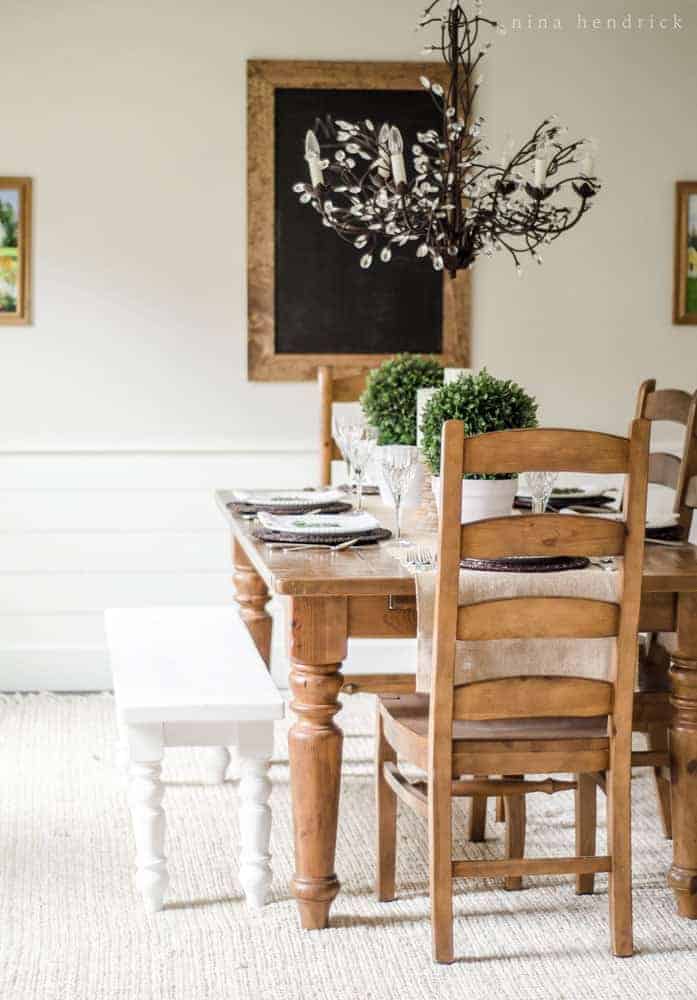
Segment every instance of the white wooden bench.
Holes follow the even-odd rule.
[[[160,910],[169,881],[164,851],[165,821],[160,767],[165,746],[217,746],[217,779],[223,782],[230,758],[227,746],[237,746],[240,764],[239,807],[241,846],[239,879],[249,905],[260,906],[265,902],[271,881],[269,845],[271,813],[268,803],[271,788],[267,773],[273,749],[273,721],[283,717],[284,704],[250,635],[234,609],[216,607],[107,609],[105,623],[112,665],[121,750],[129,773],[129,798],[136,844],[137,866],[136,883],[150,912]]]

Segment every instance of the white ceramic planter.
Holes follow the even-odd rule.
[[[402,501],[402,510],[414,509],[419,506],[426,475],[425,467],[421,462],[417,462],[412,480]],[[391,494],[384,481],[380,456],[381,452],[385,446],[378,446],[375,451],[376,455],[377,484],[380,490],[381,502],[387,506],[393,506],[393,500]]]
[[[461,523],[466,523],[492,517],[506,516],[511,513],[518,485],[518,478],[498,480],[476,480],[464,479],[462,485],[463,489],[462,494]],[[441,508],[441,500],[440,477],[432,477],[432,486],[439,515]]]

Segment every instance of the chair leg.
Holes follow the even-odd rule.
[[[383,766],[386,762],[396,763],[397,755],[385,738],[383,722],[378,701],[376,716],[375,770],[377,854],[376,885],[376,896],[381,901],[389,901],[395,898],[396,845],[397,801],[396,796],[385,780]]]
[[[610,918],[613,955],[619,957],[630,957],[633,953],[632,884],[631,861],[631,822],[630,749],[625,752],[621,765],[611,743],[611,767],[607,775],[608,845],[612,863],[612,868],[609,877]]]
[[[165,815],[162,805],[164,790],[161,780],[161,761],[131,761],[129,796],[136,847],[136,884],[141,892],[147,911],[154,912],[161,910],[163,906],[164,894],[169,883],[164,847],[165,833]]]
[[[231,760],[230,750],[225,746],[213,747],[211,752],[212,760],[212,767],[215,783],[224,783]]]
[[[582,857],[596,856],[597,803],[597,796],[596,783],[590,775],[585,774],[576,775],[577,785],[575,792],[575,845],[576,855]],[[576,875],[576,894],[592,894],[594,889],[594,873],[585,873]]]
[[[468,838],[470,842],[476,843],[485,841],[486,831],[486,820],[488,797],[483,795],[472,796],[470,803],[470,807],[468,831]],[[479,778],[486,779],[487,775],[475,775],[474,778]]]
[[[429,839],[432,952],[433,961],[448,964],[453,961],[453,907],[452,864],[452,802],[450,788],[450,774],[431,780],[429,790]]]
[[[504,804],[506,823],[505,842],[506,858],[511,859],[524,858],[526,827],[526,804],[524,795],[504,797]],[[516,891],[522,889],[523,883],[522,876],[507,876],[504,881],[504,888],[509,891]],[[523,778],[523,775],[504,775],[509,779],[516,779]]]
[[[664,836],[668,839],[672,839],[672,827],[670,789],[670,781],[663,768],[657,767],[653,769],[658,805],[658,809]],[[653,751],[665,751],[669,750],[668,741],[668,731],[665,725],[657,724],[649,727],[647,736],[648,748]]]

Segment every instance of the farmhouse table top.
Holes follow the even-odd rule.
[[[273,593],[290,596],[413,596],[415,592],[414,577],[389,550],[390,542],[334,552],[321,550],[291,551],[270,547],[253,537],[253,522],[231,512],[227,505],[232,499],[232,492],[221,490],[216,492],[217,503],[232,532],[244,549],[251,563]],[[697,592],[697,546],[687,544],[677,548],[648,543],[646,547],[643,578],[643,593]],[[374,515],[382,525],[389,526],[393,523],[393,512],[379,503],[379,498],[367,497],[364,501],[365,509]],[[423,533],[413,537],[414,544],[436,546],[436,535]]]

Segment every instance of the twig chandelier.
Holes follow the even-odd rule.
[[[486,162],[489,148],[483,141],[484,116],[474,114],[473,104],[482,83],[480,65],[492,43],[479,41],[485,29],[505,34],[503,25],[482,15],[482,0],[474,0],[474,12],[468,17],[460,0],[451,0],[443,17],[436,10],[444,0],[433,0],[420,20],[420,27],[438,26],[441,40],[424,51],[440,52],[450,71],[448,89],[424,76],[421,83],[439,109],[441,129],[419,132],[412,148],[413,175],[407,175],[402,135],[396,126],[386,122],[378,129],[369,118],[355,123],[326,117],[306,134],[305,153],[311,181],[293,186],[301,201],[315,207],[325,225],[361,252],[360,265],[369,269],[376,258],[389,263],[396,248],[412,246],[417,259],[429,260],[434,270],[447,270],[454,278],[458,270],[468,269],[479,255],[508,251],[520,275],[525,254],[542,264],[540,249],[574,227],[589,208],[600,186],[595,173],[595,147],[588,139],[564,143],[565,130],[553,116],[544,120],[520,149],[508,138],[498,162]]]

